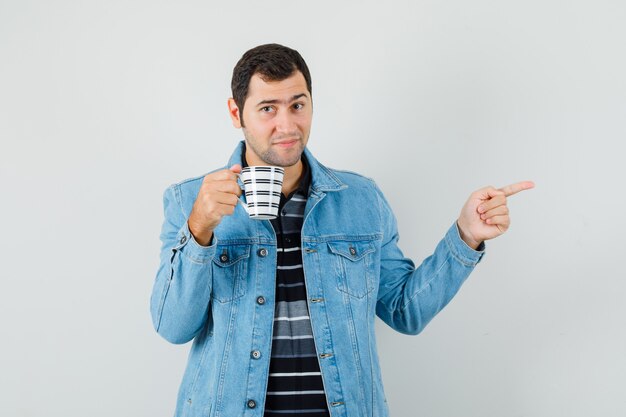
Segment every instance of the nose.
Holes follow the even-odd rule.
[[[295,116],[294,116],[288,111],[283,111],[278,113],[275,119],[276,123],[275,127],[277,132],[282,133],[291,133],[297,131],[297,125],[295,120]]]

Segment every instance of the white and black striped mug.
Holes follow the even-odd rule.
[[[272,219],[277,218],[284,174],[284,168],[275,166],[249,166],[244,168],[239,175],[240,178],[243,183],[246,203],[241,202],[251,218],[256,219]]]

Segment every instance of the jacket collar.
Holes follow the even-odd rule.
[[[314,192],[326,192],[339,191],[347,188],[348,186],[341,181],[332,171],[315,159],[307,147],[305,147],[304,152],[309,166],[311,177],[311,190]],[[228,162],[227,168],[235,164],[243,165],[241,157],[245,142],[243,140],[238,143]]]

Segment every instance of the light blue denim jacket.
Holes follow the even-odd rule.
[[[417,334],[449,302],[484,254],[484,244],[476,252],[462,241],[455,221],[430,257],[417,268],[399,249],[396,220],[388,203],[373,181],[354,173],[329,169],[321,164],[305,149],[311,172],[311,187],[301,234],[303,265],[311,323],[329,409],[333,417],[384,417],[389,415],[381,377],[374,331],[375,315],[400,333]],[[251,220],[241,204],[215,228],[212,246],[201,247],[189,232],[187,220],[202,182],[201,176],[170,186],[164,193],[164,221],[161,235],[162,245],[160,263],[151,298],[151,311],[154,328],[169,342],[180,344],[193,340],[176,407],[176,417],[215,417],[262,416],[270,362],[275,298],[276,236],[268,220]],[[226,166],[241,164],[242,141]]]

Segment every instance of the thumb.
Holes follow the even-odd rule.
[[[231,171],[235,173],[240,173],[242,170],[242,168],[240,164],[234,164],[228,169]]]

